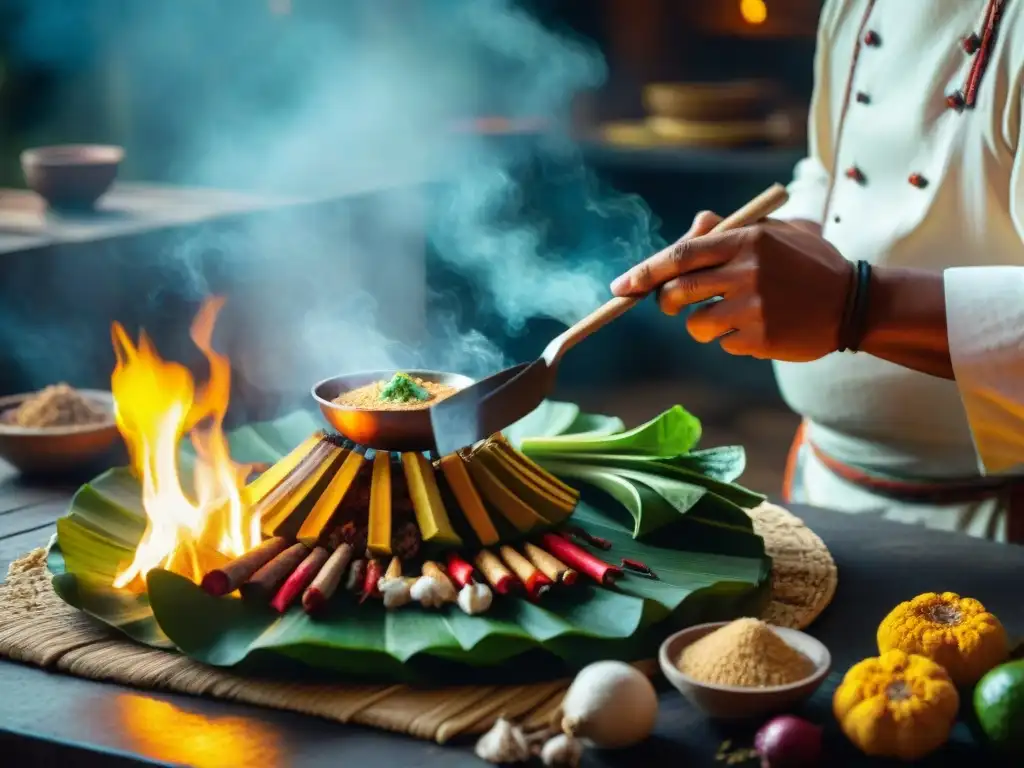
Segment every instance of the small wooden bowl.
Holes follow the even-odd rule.
[[[78,392],[109,414],[109,420],[95,424],[39,428],[27,428],[13,425],[0,418],[0,459],[4,459],[22,473],[28,475],[48,475],[71,474],[99,464],[112,454],[120,438],[113,413],[113,398],[111,392],[83,389]],[[0,398],[0,416],[14,408],[36,393],[25,393]]]
[[[818,640],[800,631],[772,626],[773,630],[788,644],[808,657],[814,665],[815,672],[805,679],[786,685],[756,688],[717,685],[700,682],[680,672],[676,663],[683,650],[696,641],[731,622],[717,622],[694,626],[672,635],[662,644],[659,655],[660,666],[667,679],[687,700],[708,717],[725,720],[740,720],[784,712],[809,698],[820,686],[831,669],[831,656],[827,648]]]
[[[92,209],[103,194],[107,192],[115,180],[125,151],[120,147],[99,145],[57,145],[26,150],[21,155],[21,163],[27,185],[44,199],[51,207],[59,209]]]
[[[642,101],[650,116],[690,121],[726,122],[731,121],[754,121],[763,120],[776,108],[781,88],[771,81],[747,80],[742,81],[715,83],[650,83],[643,88]]]

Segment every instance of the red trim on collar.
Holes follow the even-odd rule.
[[[977,92],[983,75],[986,69],[997,35],[999,26],[1007,0],[989,0],[986,16],[985,27],[978,50],[963,91],[964,95],[964,103],[967,108],[973,108],[976,102]]]

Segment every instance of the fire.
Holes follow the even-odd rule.
[[[225,558],[239,556],[260,542],[259,521],[244,502],[243,487],[251,466],[233,462],[222,426],[229,402],[231,378],[229,360],[212,349],[212,332],[224,299],[214,298],[204,303],[193,322],[190,336],[209,362],[209,380],[199,388],[187,367],[161,358],[147,334],[141,332],[137,347],[119,323],[112,324],[112,338],[117,361],[111,380],[117,423],[130,453],[133,468],[140,480],[147,525],[131,563],[117,574],[113,586],[144,590],[146,573],[155,568],[165,568],[199,582],[206,571],[220,564]],[[178,458],[179,442],[188,434],[197,454],[191,490],[183,487]]]

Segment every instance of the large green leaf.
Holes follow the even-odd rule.
[[[568,433],[543,437],[523,437],[520,442],[521,450],[531,455],[573,453],[634,454],[644,455],[673,456],[688,452],[698,443],[701,433],[700,421],[680,406],[675,406],[648,422],[628,431],[609,434],[591,430],[572,430]]]
[[[742,475],[746,465],[745,452],[741,446],[724,446],[708,449],[703,449],[677,455],[645,455],[565,452],[557,454],[560,461],[579,462],[608,466],[621,466],[638,470],[664,473],[676,470],[683,470],[724,483],[732,483]],[[537,460],[546,460],[550,455],[542,453],[536,456]]]
[[[622,432],[625,428],[622,420],[616,417],[597,414],[582,413],[577,405],[568,402],[546,400],[532,412],[522,419],[504,430],[505,437],[516,447],[522,449],[524,440],[565,435],[597,437],[607,436]]]
[[[649,485],[654,484],[665,486],[665,480],[673,480],[677,483],[704,488],[744,508],[753,508],[765,500],[765,496],[753,492],[739,485],[714,478],[688,467],[688,455],[671,457],[572,453],[543,453],[539,455],[531,454],[536,461],[556,474],[568,474],[571,467],[586,468],[628,476],[643,475]]]
[[[561,594],[548,594],[541,605],[502,596],[485,616],[469,617],[454,608],[432,613],[415,607],[388,613],[377,603],[360,605],[340,598],[326,616],[312,621],[297,607],[282,617],[269,609],[231,598],[212,598],[184,577],[158,570],[148,574],[148,595],[134,595],[110,587],[114,574],[130,557],[145,525],[138,484],[127,468],[108,471],[80,489],[58,529],[58,545],[50,551],[55,588],[64,600],[143,643],[164,647],[172,645],[200,661],[219,666],[250,665],[264,671],[292,661],[349,676],[388,680],[453,680],[468,673],[475,679],[521,677],[525,669],[570,669],[597,658],[638,658],[650,655],[668,627],[753,613],[767,597],[770,562],[746,514],[704,484],[673,475],[648,472],[627,462],[605,465],[580,461],[567,463],[565,477],[581,479],[607,492],[581,502],[570,520],[613,542],[613,557],[642,560],[658,574],[657,581],[628,574],[613,590],[584,585]],[[230,434],[232,455],[243,461],[274,461],[320,426],[313,415],[299,412],[279,421],[246,426]],[[545,407],[554,426],[545,433],[536,411],[523,422],[548,435],[576,430],[580,441],[625,449],[618,420],[584,414],[571,404],[552,403]],[[693,445],[694,431],[685,426],[690,416],[680,409],[627,434],[634,451],[650,450],[668,440],[677,456]],[[544,457],[561,462],[556,453]]]
[[[753,599],[766,572],[761,541],[748,530],[715,529],[700,522],[680,526],[672,538],[673,547],[655,547],[634,541],[628,528],[596,508],[583,504],[574,517],[577,523],[613,542],[615,556],[640,558],[659,574],[658,581],[628,575],[614,591],[585,585],[571,594],[553,595],[539,606],[517,598],[500,598],[486,617],[468,617],[453,606],[437,614],[416,609],[386,612],[378,604],[357,606],[354,602],[340,602],[328,616],[313,621],[298,609],[280,617],[266,608],[241,601],[212,598],[188,580],[166,572],[151,572],[149,579],[150,596],[158,622],[181,649],[194,658],[214,665],[235,665],[259,650],[272,649],[302,657],[304,648],[331,649],[334,653],[324,655],[321,665],[338,672],[376,677],[395,674],[395,663],[415,662],[412,671],[429,669],[429,657],[453,660],[479,668],[502,664],[539,647],[571,666],[578,657],[592,658],[615,646],[607,641],[627,641],[646,628],[673,617],[687,599],[700,590],[711,595],[737,593]]]

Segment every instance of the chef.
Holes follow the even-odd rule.
[[[686,318],[687,330],[700,342],[716,342],[729,353],[773,360],[783,397],[804,420],[791,453],[784,492],[790,500],[1024,544],[1024,366],[1024,92],[1024,0],[825,0],[820,21],[809,129],[809,156],[797,165],[786,205],[768,222],[721,234],[706,234],[720,218],[705,211],[683,239],[622,275],[611,288],[619,296],[656,290],[662,311],[671,315],[702,301]]]

